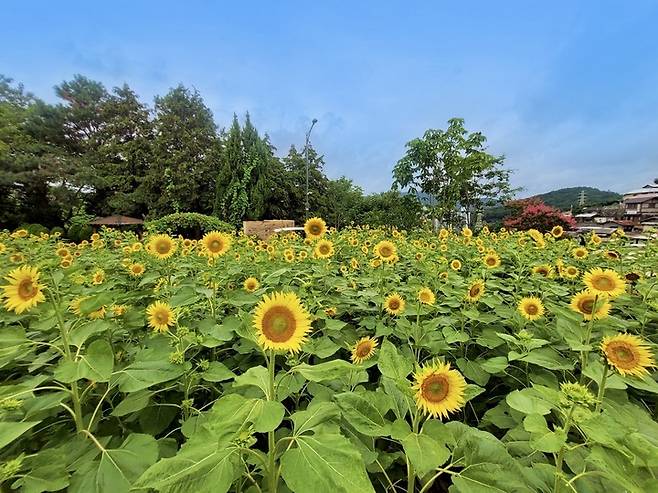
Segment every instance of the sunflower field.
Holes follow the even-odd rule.
[[[22,230],[0,233],[0,475],[3,491],[143,492],[191,493],[214,492],[393,492],[658,492],[658,383],[654,371],[658,324],[658,241],[652,240],[642,247],[630,245],[621,231],[605,242],[593,235],[583,245],[557,228],[549,233],[498,231],[404,231],[359,227],[333,231],[315,217],[306,222],[305,233],[271,237],[267,242],[237,234],[211,231],[198,241],[161,234],[140,238],[108,229],[77,245],[46,234],[34,236]]]

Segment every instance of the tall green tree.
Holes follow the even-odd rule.
[[[98,147],[96,151],[98,159],[97,167],[99,176],[96,182],[96,200],[100,202],[97,206],[102,214],[118,213],[127,215],[142,216],[148,212],[143,184],[147,172],[152,159],[153,130],[148,108],[140,102],[136,94],[125,84],[121,87],[116,87],[100,108],[103,125],[98,134]]]
[[[327,189],[321,215],[329,225],[339,228],[346,226],[353,222],[357,221],[363,205],[364,198],[362,189],[354,184],[351,180],[343,176],[336,180],[329,180],[327,184]]]
[[[180,85],[171,90],[164,96],[155,98],[154,134],[152,160],[144,181],[145,200],[149,206],[149,215],[156,217],[175,212],[185,212],[192,211],[210,214],[213,208],[215,185],[219,155],[219,140],[211,111],[205,104],[200,94]]]
[[[42,144],[30,131],[29,125],[32,112],[39,101],[20,84],[15,84],[11,78],[0,75],[0,227],[14,228],[22,223],[37,223],[53,226],[59,224],[60,214],[58,206],[50,192],[48,166],[48,160],[43,158],[47,145]]]
[[[234,113],[232,124],[229,130],[225,133],[220,155],[218,174],[216,180],[214,214],[221,219],[234,224],[238,223],[244,218],[249,206],[249,195],[248,190],[251,179],[251,164],[247,162],[247,158],[243,141],[242,132],[237,115]]]
[[[435,129],[427,130],[422,138],[414,139],[406,144],[407,151],[404,157],[398,161],[393,170],[394,188],[406,189],[413,194],[422,193],[428,197],[432,215],[445,225],[454,226],[465,223],[472,226],[475,221],[477,212],[481,211],[483,207],[508,200],[514,192],[509,182],[511,171],[503,168],[504,156],[494,156],[485,151],[486,137],[480,132],[469,132],[464,128],[464,119],[454,118],[448,121],[447,130]]]

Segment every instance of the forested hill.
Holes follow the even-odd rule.
[[[568,210],[573,206],[574,208],[578,207],[580,193],[583,189],[585,192],[585,206],[602,205],[613,203],[621,200],[622,196],[616,192],[600,190],[592,187],[572,187],[568,188],[563,188],[535,196],[541,199],[547,204],[562,210]]]

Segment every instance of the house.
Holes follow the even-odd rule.
[[[624,219],[633,221],[636,224],[640,224],[645,220],[658,215],[658,182],[652,184],[648,184],[639,189],[625,193],[623,197],[624,211]]]

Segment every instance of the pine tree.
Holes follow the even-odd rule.
[[[208,214],[212,211],[218,160],[219,142],[211,111],[205,105],[198,91],[191,91],[180,84],[164,96],[155,98],[155,111],[153,149],[153,156],[144,183],[144,197],[149,207],[149,214],[156,217],[175,212],[184,212],[193,211]]]

